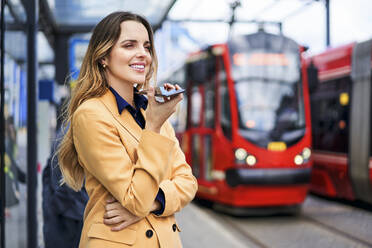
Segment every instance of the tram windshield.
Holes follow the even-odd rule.
[[[294,144],[302,138],[305,132],[305,121],[301,80],[301,68],[299,47],[295,42],[284,37],[261,32],[254,35],[244,36],[244,41],[232,41],[229,45],[232,73],[235,85],[235,89],[237,100],[239,119],[239,133],[248,140],[262,147],[267,147],[268,143],[274,141],[284,142],[288,145]]]

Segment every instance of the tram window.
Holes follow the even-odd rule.
[[[188,75],[191,80],[199,84],[203,83],[206,80],[207,76],[207,71],[206,64],[205,60],[199,60],[189,64],[187,68],[188,70]]]
[[[201,122],[201,116],[202,102],[202,98],[199,87],[198,86],[194,86],[192,89],[191,98],[191,111],[190,115],[191,119],[191,126],[194,127],[199,127]]]
[[[210,73],[210,77],[208,79],[205,84],[205,88],[204,107],[205,107],[204,111],[205,123],[205,127],[212,128],[215,126],[215,88],[216,84],[215,83],[216,79],[215,72],[215,66],[213,66],[213,73]]]
[[[318,84],[319,84],[318,75],[318,70],[316,66],[311,62],[308,68],[307,68],[309,91],[311,95],[314,91],[315,91]]]
[[[370,132],[370,145],[369,143],[370,153],[369,155],[371,158],[372,154],[372,109],[371,107],[370,114],[370,129],[371,127]],[[372,78],[372,77],[371,76],[370,82],[372,86]],[[372,88],[371,86],[371,90],[370,95],[372,95]],[[372,76],[372,71],[371,70],[371,74]],[[372,102],[369,103],[372,105]],[[371,99],[370,101],[372,101]]]
[[[215,91],[214,84],[209,84],[205,89],[205,115],[204,113],[205,119],[205,127],[212,128],[214,127],[215,121]]]
[[[199,135],[193,135],[192,138],[192,169],[193,175],[197,178],[199,178],[200,174],[200,154],[201,144],[201,140]]]
[[[312,123],[313,131],[313,143],[314,149],[334,152],[347,153],[348,149],[349,117],[350,101],[349,97],[351,94],[350,86],[351,82],[350,77],[346,77],[342,78],[320,83],[311,98]]]
[[[221,121],[221,127],[225,136],[229,139],[233,138],[232,137],[231,117],[230,106],[230,101],[228,89],[227,79],[223,61],[221,56],[218,60],[219,65],[218,67],[222,69],[218,72],[218,75],[220,83],[219,95],[220,101],[220,109],[221,113],[220,114],[221,118],[220,123]]]
[[[211,135],[205,135],[204,138],[204,157],[203,155],[204,161],[204,168],[205,168],[204,172],[204,176],[205,180],[210,181],[212,181],[212,177],[211,175],[213,168],[212,169],[213,164],[212,147],[212,139]]]

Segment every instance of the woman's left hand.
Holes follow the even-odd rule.
[[[103,223],[107,225],[117,225],[113,227],[110,229],[113,231],[119,231],[127,227],[132,224],[137,222],[143,218],[139,217],[138,217],[134,215],[121,205],[115,198],[110,195],[108,199],[106,201],[105,211]]]

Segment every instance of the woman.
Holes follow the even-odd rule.
[[[153,88],[149,86],[149,82],[158,67],[151,27],[142,16],[126,12],[115,12],[104,18],[94,29],[81,69],[78,80],[67,110],[66,123],[72,123],[59,148],[59,160],[64,182],[75,190],[80,190],[84,182],[89,198],[84,215],[84,223],[79,247],[173,247],[181,247],[178,227],[175,221],[174,213],[178,211],[193,199],[197,189],[197,182],[194,178],[176,139],[173,128],[167,120],[175,110],[177,104],[183,96],[179,95],[160,103],[155,100]],[[133,87],[148,89],[148,100],[136,93],[137,89]],[[124,223],[124,225],[114,226],[106,225]],[[165,85],[170,89],[179,86]],[[115,205],[116,200],[119,206],[108,208]]]

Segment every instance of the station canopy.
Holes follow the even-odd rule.
[[[38,34],[39,45],[38,54],[38,60],[42,63],[52,63],[54,55],[52,48],[58,35],[70,35],[86,33],[90,33],[95,25],[104,17],[114,11],[130,11],[145,16],[152,26],[154,30],[158,29],[166,18],[171,8],[177,0],[82,0],[38,0],[39,16],[38,24],[40,32]],[[7,52],[15,59],[22,62],[26,60],[26,42],[27,42],[25,29],[25,25],[27,21],[27,14],[26,7],[30,0],[7,0],[5,7],[5,16],[6,26],[5,45]]]
[[[176,1],[174,0],[119,0],[121,1],[115,0],[41,0],[41,11],[48,11],[43,2],[47,1],[47,5],[52,13],[57,29],[60,27],[62,31],[68,31],[70,27],[71,31],[73,31],[75,26],[76,32],[83,31],[78,29],[90,29],[100,21],[105,16],[112,12],[121,10],[130,11],[145,16],[153,26],[155,28],[159,27],[164,19],[165,19],[170,9]]]

